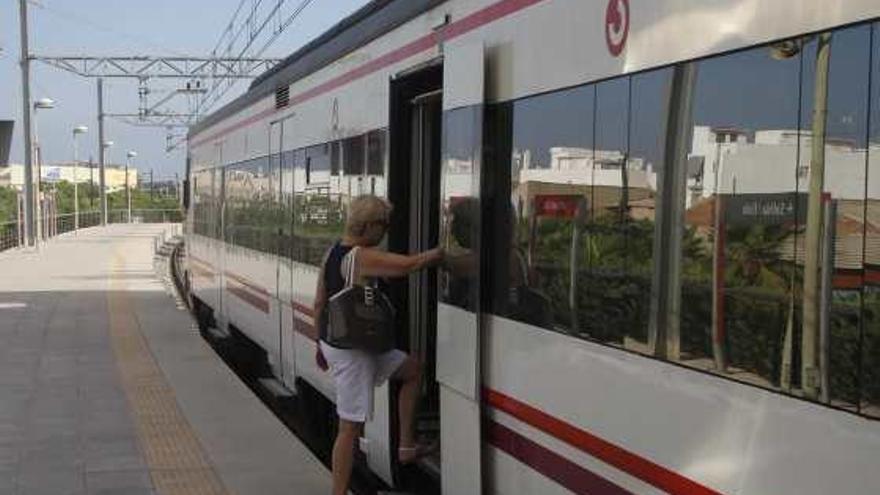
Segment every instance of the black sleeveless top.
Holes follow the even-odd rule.
[[[324,267],[324,286],[327,300],[345,288],[346,283],[341,271],[341,267],[343,259],[355,246],[346,246],[337,241],[332,247],[326,259]],[[327,331],[326,304],[325,305],[324,314],[320,317],[321,322],[320,329],[320,339],[326,341]]]

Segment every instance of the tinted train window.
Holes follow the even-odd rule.
[[[486,155],[493,172],[493,196],[512,198],[505,204],[493,202],[493,240],[512,238],[513,250],[499,244],[493,247],[493,306],[499,314],[581,337],[642,349],[646,343],[650,301],[655,175],[662,153],[663,104],[655,103],[666,95],[669,70],[582,87],[517,101],[490,110],[490,135],[495,137]]]
[[[216,237],[215,215],[214,214],[217,204],[214,194],[213,179],[213,171],[212,169],[198,171],[193,174],[193,182],[192,186],[193,194],[192,202],[193,206],[193,231],[195,234],[209,237]]]
[[[862,229],[864,238],[863,265],[862,277],[864,281],[862,297],[863,307],[860,332],[861,336],[861,369],[860,380],[861,412],[880,418],[880,24],[873,24],[873,42],[872,48],[871,87],[869,110],[870,126],[865,206],[866,219]]]
[[[664,357],[690,367],[880,417],[880,275],[880,36],[877,26],[862,25],[694,62],[696,79],[671,92],[672,68],[490,106],[487,113],[486,177],[489,194],[481,205],[489,215],[491,307],[493,313],[569,334]],[[672,315],[653,314],[652,278],[668,272],[676,309]],[[670,104],[692,103],[692,114],[683,131],[665,129]],[[655,320],[671,321],[664,350],[654,349]],[[828,106],[824,128],[812,119],[818,102]],[[661,199],[671,219],[658,226],[656,206]],[[827,97],[815,83],[828,70]],[[818,220],[812,228],[807,216],[812,204]],[[811,193],[811,178],[821,177],[818,191]],[[658,185],[678,181],[674,190],[664,191]],[[828,59],[818,47],[826,42],[831,48]],[[686,147],[686,156],[665,156]],[[822,159],[825,173],[814,174]]]
[[[442,193],[443,202],[440,245],[446,249],[447,255],[445,268],[440,274],[440,301],[472,311],[477,311],[479,300],[479,261],[481,229],[480,196],[480,158],[482,151],[482,107],[466,107],[443,113]]]
[[[344,195],[339,192],[345,188],[339,173],[331,174],[332,150],[340,148],[337,143],[312,146],[295,152],[294,159],[293,251],[292,258],[298,262],[319,266],[327,249],[342,234],[344,221]]]
[[[681,363],[700,368],[725,373],[770,386],[779,383],[781,347],[789,318],[796,318],[800,302],[798,293],[791,291],[792,281],[799,277],[797,265],[791,262],[791,253],[804,220],[796,177],[801,136],[798,132],[801,58],[776,59],[768,46],[700,62],[694,93],[694,119],[689,158],[700,166],[688,171],[685,204],[685,238],[682,244],[683,273],[681,279],[682,305],[680,327]]]
[[[262,157],[226,167],[225,172],[225,233],[226,241],[232,244],[260,251],[275,252],[275,228],[277,213],[274,202],[272,175],[270,174],[268,157]]]
[[[368,176],[384,176],[386,163],[387,133],[385,129],[378,129],[367,134],[367,168],[366,172]],[[384,195],[384,190],[383,193],[372,192],[372,194]]]
[[[495,105],[489,108],[487,122],[489,127],[485,166],[490,173],[491,223],[490,250],[492,298],[493,311],[504,316],[562,331],[578,333],[579,329],[573,326],[571,281],[572,277],[571,253],[572,237],[583,228],[574,225],[587,209],[591,195],[590,168],[593,158],[595,87],[589,86],[516,101],[511,104]]]

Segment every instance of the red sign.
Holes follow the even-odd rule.
[[[569,218],[573,218],[577,215],[579,204],[584,201],[582,196],[574,195],[536,195],[534,199],[534,214],[539,217]]]
[[[615,57],[619,56],[623,51],[626,45],[630,26],[630,9],[628,0],[610,0],[606,12],[606,23],[605,28],[606,42],[610,53]]]

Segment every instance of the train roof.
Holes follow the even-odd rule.
[[[447,0],[373,0],[286,58],[280,63],[256,78],[245,93],[204,118],[189,129],[189,136],[193,135],[241,111],[257,101],[273,93],[279,88],[286,86],[315,72],[408,21],[446,1]]]

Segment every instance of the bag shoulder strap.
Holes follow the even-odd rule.
[[[349,288],[355,285],[355,279],[357,264],[357,256],[359,247],[355,246],[351,250],[343,259],[342,261],[345,262],[345,259],[348,258],[348,267],[347,274],[345,282],[345,288]]]

